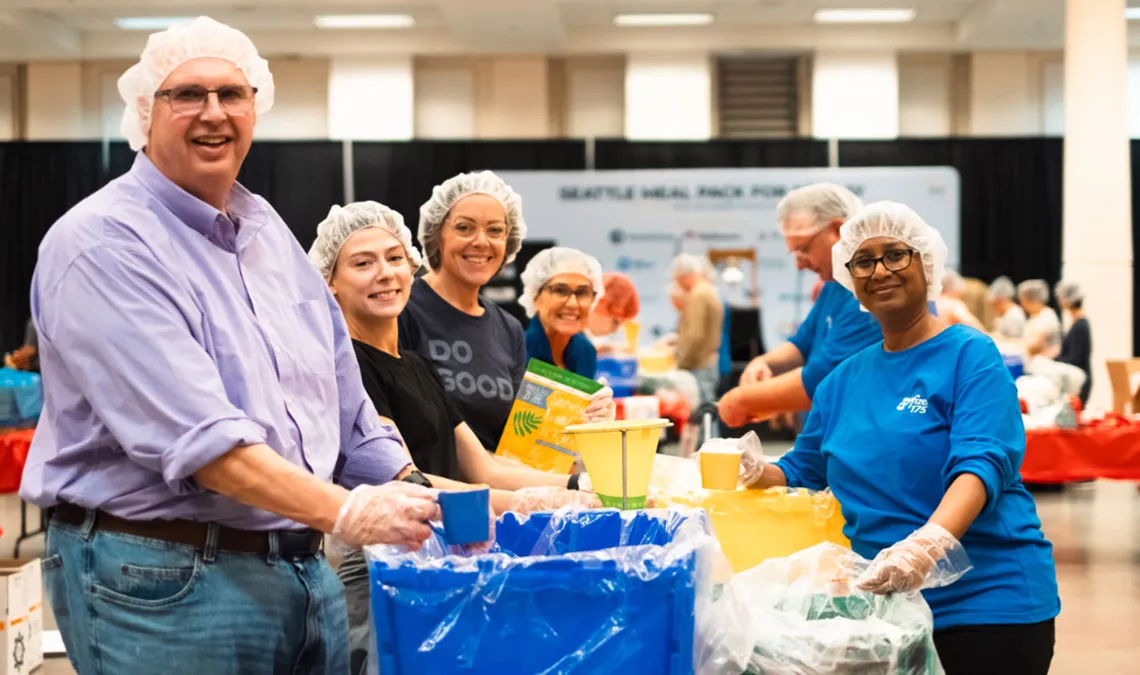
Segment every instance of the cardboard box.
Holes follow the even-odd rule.
[[[42,635],[43,625],[43,588],[41,560],[7,560],[0,560],[0,607],[4,607],[4,613],[0,618],[0,646],[3,650],[3,655],[0,659],[0,675],[20,675],[33,671],[43,663]]]
[[[496,451],[498,455],[512,458],[534,468],[559,474],[570,474],[577,457],[575,437],[563,433],[565,427],[584,422],[584,413],[592,395],[602,388],[601,383],[531,358]]]
[[[1122,414],[1130,413],[1135,415],[1140,413],[1140,359],[1133,359],[1124,360],[1108,360],[1106,364],[1113,393],[1113,411]]]

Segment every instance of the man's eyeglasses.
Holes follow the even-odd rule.
[[[225,85],[211,90],[199,85],[186,85],[155,91],[155,99],[161,98],[167,101],[175,115],[198,115],[205,107],[210,94],[215,94],[220,105],[226,113],[233,115],[245,115],[253,110],[257,88],[246,85]]]
[[[854,278],[867,278],[873,275],[877,266],[880,262],[888,272],[899,272],[909,267],[912,261],[914,252],[912,249],[899,249],[889,251],[879,257],[861,256],[853,259],[845,265]]]
[[[583,305],[592,303],[596,294],[594,290],[587,286],[581,286],[574,288],[566,284],[554,284],[543,287],[543,290],[548,292],[562,302],[567,302],[571,296],[576,297],[579,304]]]
[[[472,223],[462,222],[452,222],[451,227],[458,237],[465,240],[470,240],[476,237],[480,229],[483,231],[488,240],[497,242],[506,241],[508,234],[508,227],[504,224],[491,224],[482,229]]]

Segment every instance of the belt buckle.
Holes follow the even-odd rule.
[[[279,551],[283,555],[313,554],[312,548],[313,534],[313,530],[293,531],[286,530],[277,532]]]

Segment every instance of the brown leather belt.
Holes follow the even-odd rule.
[[[315,554],[321,550],[324,535],[313,529],[294,531],[282,530],[273,532],[241,530],[224,526],[218,526],[217,550],[264,555],[269,555],[271,535],[276,535],[278,556],[286,557],[301,554]],[[127,520],[96,510],[94,529],[131,535],[205,548],[207,541],[208,523],[185,520]],[[88,509],[69,503],[61,503],[54,508],[53,519],[74,526],[82,526],[86,521]]]

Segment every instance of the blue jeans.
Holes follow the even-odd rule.
[[[221,551],[209,545],[198,547],[95,529],[93,516],[81,527],[53,521],[48,531],[43,565],[45,585],[71,662],[80,675],[220,675],[233,674],[346,675],[349,671],[347,612],[342,585],[321,553],[282,558],[272,551],[268,556]]]

